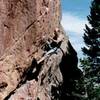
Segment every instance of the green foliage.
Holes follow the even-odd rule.
[[[87,24],[85,28],[85,32],[83,38],[86,45],[86,46],[82,48],[82,50],[84,54],[85,57],[84,58],[80,60],[80,64],[81,62],[80,67],[84,68],[83,69],[84,75],[84,79],[87,95],[88,93],[88,100],[100,100],[100,0],[93,0],[91,4],[90,10],[90,14],[87,18],[89,23],[90,23],[91,27],[90,28]]]
[[[100,100],[100,94],[99,96],[100,92],[100,84],[98,82],[98,77],[99,76],[95,75],[95,70],[91,68],[91,64],[88,59],[89,58],[82,58],[84,59],[80,59],[80,64],[81,62],[80,67],[82,67],[83,71],[84,75],[83,73],[84,77],[83,75],[84,79],[83,80],[85,89],[86,89],[87,98],[84,100]]]
[[[85,32],[83,38],[86,45],[87,46],[82,48],[83,53],[89,57],[92,62],[95,61],[93,62],[97,62],[98,61],[98,57],[100,57],[100,1],[98,0],[94,0],[91,5],[91,8],[90,15],[87,17],[89,22],[91,26],[90,28],[87,24],[85,30]]]

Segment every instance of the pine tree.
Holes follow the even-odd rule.
[[[89,22],[91,26],[91,29],[87,24],[86,27],[85,32],[83,37],[84,39],[84,41],[87,47],[84,47],[83,50],[84,54],[86,54],[87,55],[89,59],[93,64],[93,65],[97,66],[96,65],[100,64],[99,61],[100,63],[100,0],[94,0],[92,3],[90,14],[88,17],[87,16]]]
[[[80,61],[83,63],[81,63],[83,67],[85,74],[85,79],[86,83],[87,91],[89,98],[89,100],[100,100],[100,95],[99,97],[100,93],[99,95],[100,91],[100,0],[93,0],[91,4],[90,11],[90,15],[87,17],[88,21],[89,22],[91,26],[86,25],[85,32],[83,38],[86,45],[86,46],[82,48],[83,54],[84,52],[85,58],[82,60]],[[88,62],[86,63],[82,64],[84,63],[82,62]]]

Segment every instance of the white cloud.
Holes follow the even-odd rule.
[[[79,56],[81,53],[81,49],[84,45],[83,39],[80,37],[75,36],[73,37],[69,37],[69,39],[75,50],[76,50]]]
[[[79,57],[82,57],[82,54],[81,49],[84,45],[83,39],[82,38],[84,31],[83,29],[85,29],[85,24],[88,24],[87,20],[81,18],[73,14],[69,13],[63,12],[62,19],[62,26],[63,26],[65,31],[68,32],[69,36],[69,41],[70,39],[71,43],[77,52]]]
[[[62,24],[64,28],[67,32],[73,32],[78,34],[78,35],[82,33],[83,35],[84,31],[83,29],[85,28],[85,24],[87,24],[87,21],[83,19],[78,17],[79,16],[73,15],[74,14],[64,12],[62,15]]]

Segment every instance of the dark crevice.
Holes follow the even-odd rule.
[[[57,34],[56,30],[54,30],[54,35],[53,39],[56,40],[58,39],[58,32]]]
[[[37,100],[40,100],[39,96],[38,98],[37,96]]]
[[[8,25],[4,24],[4,27],[9,28],[10,28]]]
[[[40,85],[43,85],[43,82],[46,76],[45,74],[42,74],[41,78],[41,82]]]
[[[29,81],[35,79],[37,82],[38,80],[38,76],[40,72],[41,68],[43,62],[42,62],[38,64],[37,65],[37,60],[35,59],[33,59],[31,66],[24,72],[21,78],[22,79],[17,86],[16,89],[9,93],[9,95],[3,100],[8,100],[11,96],[12,95],[16,92],[14,91],[21,87],[25,82],[26,84],[27,79]],[[36,68],[35,72],[33,74],[33,70]]]
[[[34,21],[26,27],[25,32],[31,27],[34,25],[37,20]]]
[[[0,92],[4,90],[8,85],[6,82],[2,82],[1,84],[0,82]]]
[[[48,2],[45,0],[43,0],[42,5],[43,6],[48,7],[49,2]]]

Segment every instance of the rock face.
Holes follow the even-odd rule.
[[[67,82],[67,78],[72,75],[71,70],[77,67],[77,55],[70,43],[67,36],[66,37],[60,23],[61,19],[60,0],[1,0],[0,3],[0,100],[56,100],[57,92],[57,88],[61,85],[63,89],[64,87]],[[63,93],[62,91],[61,96]]]

